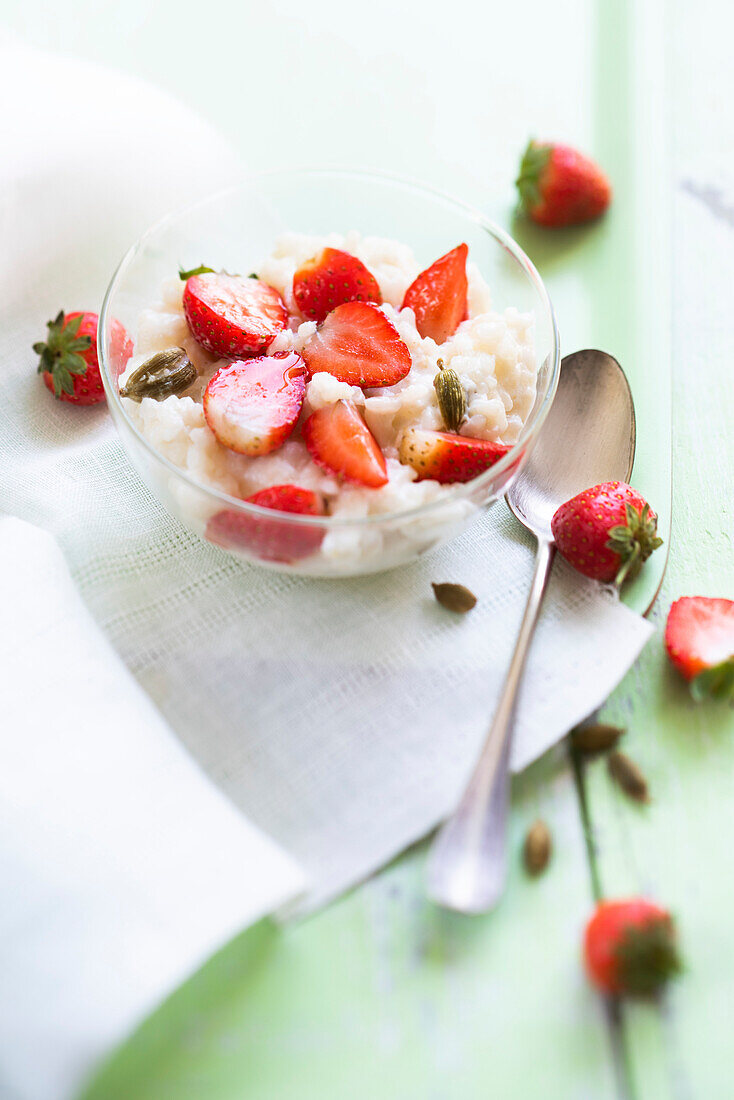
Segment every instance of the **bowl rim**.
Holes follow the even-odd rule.
[[[106,350],[108,331],[112,322],[111,303],[120,282],[132,261],[149,240],[168,225],[189,213],[234,194],[253,182],[274,177],[300,176],[353,178],[391,183],[415,191],[453,207],[490,234],[521,268],[537,293],[550,321],[552,341],[549,383],[532,423],[526,421],[518,439],[503,457],[482,474],[468,482],[455,484],[450,494],[407,509],[352,517],[277,512],[278,521],[328,528],[354,528],[400,522],[426,515],[464,499],[507,472],[536,437],[546,419],[557,389],[561,366],[560,340],[556,316],[547,288],[536,267],[521,247],[508,232],[473,206],[444,191],[407,176],[389,171],[343,166],[291,166],[245,173],[230,185],[173,209],[152,223],[125,252],[115,270],[105,293],[99,316],[97,347],[102,379],[107,398],[142,447],[169,472],[193,488],[232,510],[255,516],[273,518],[274,510],[251,503],[198,480],[160,453],[142,433],[126,411],[109,367]]]

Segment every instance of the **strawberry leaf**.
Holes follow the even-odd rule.
[[[640,996],[653,996],[673,977],[681,971],[682,965],[677,946],[675,932],[672,922],[669,918],[657,918],[646,923],[642,926],[627,929],[617,945],[614,955],[619,983],[624,992]]]
[[[90,335],[79,336],[79,331],[86,315],[81,313],[67,322],[61,310],[54,320],[47,323],[48,333],[47,340],[34,343],[33,350],[39,357],[38,372],[51,375],[55,397],[60,397],[63,392],[73,397],[74,391],[74,376],[86,374],[88,367],[87,360],[82,353],[89,351],[92,346],[92,339]]]
[[[77,337],[83,318],[81,314],[78,316],[73,318],[65,325],[63,329],[65,337],[69,338],[69,337],[73,338]],[[61,314],[62,320],[63,323],[63,314]]]
[[[652,553],[662,545],[663,541],[657,534],[657,521],[655,517],[651,517],[649,505],[645,504],[640,513],[630,503],[625,504],[626,524],[616,525],[609,530],[609,536],[606,546],[620,557],[620,568],[614,582],[619,588],[627,580],[631,580],[637,576],[643,564]]]
[[[214,269],[203,264],[202,264],[197,267],[189,270],[179,269],[179,277],[181,281],[185,281],[194,276],[206,273],[214,273]]]
[[[77,354],[69,352],[64,352],[59,360],[59,366],[67,371],[71,374],[78,375],[86,373],[87,365],[83,357]]]
[[[690,683],[690,689],[694,699],[699,702],[708,699],[722,700],[734,703],[734,654],[730,658],[699,673]]]
[[[88,349],[91,345],[91,337],[87,335],[87,336],[78,337],[65,344],[65,350],[68,352],[76,352]]]
[[[520,172],[515,182],[519,192],[522,205],[527,209],[532,209],[541,203],[542,199],[540,178],[549,161],[552,151],[551,147],[540,145],[531,139],[526,148],[521,161]]]

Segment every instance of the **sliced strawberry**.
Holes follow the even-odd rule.
[[[290,351],[254,359],[234,361],[219,369],[210,380],[203,397],[203,409],[208,424],[220,443],[234,451],[251,456],[265,455],[281,446],[291,433],[299,417],[305,394],[306,368],[300,356]]]
[[[222,510],[209,520],[205,533],[208,540],[229,550],[243,550],[263,560],[290,563],[315,553],[324,538],[324,530],[317,526],[248,515],[232,510]],[[323,499],[313,491],[287,484],[262,490],[247,498],[247,502],[276,511],[306,515],[324,515]]]
[[[382,301],[379,285],[365,265],[356,257],[346,252],[332,248],[325,248],[316,256],[305,263],[296,271],[293,281],[293,294],[300,310],[305,317],[321,323],[332,310],[341,304],[353,301],[370,301],[379,305]]]
[[[304,422],[302,429],[303,438],[313,460],[321,467],[347,481],[353,482],[372,488],[378,488],[386,484],[388,479],[384,456],[353,402],[340,400],[316,411]]]
[[[391,322],[374,304],[363,302],[350,302],[339,306],[332,311],[318,330],[307,342],[303,350],[303,355],[311,375],[321,372],[326,372],[346,383],[363,387],[379,387],[394,385],[409,373],[412,363],[410,351]]]
[[[400,463],[411,466],[418,473],[418,480],[431,479],[444,483],[468,482],[491,467],[511,449],[508,445],[462,436],[450,432],[432,431],[412,428],[403,433],[399,448]]]
[[[734,700],[734,600],[696,596],[680,598],[672,604],[665,629],[665,645],[670,659],[676,669],[688,680],[692,681],[692,688],[695,698],[706,696]]]
[[[222,357],[233,358],[263,353],[287,324],[287,311],[282,299],[274,288],[259,280],[215,272],[205,272],[188,278],[184,289],[183,302],[185,314],[193,335],[199,344],[213,354]]]
[[[466,261],[469,247],[463,243],[436,261],[419,275],[406,291],[402,308],[410,307],[415,313],[417,330],[423,338],[430,337],[438,344],[445,342],[456,330],[459,324],[468,317]]]

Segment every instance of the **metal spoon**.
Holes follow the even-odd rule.
[[[538,540],[535,570],[524,616],[500,701],[477,764],[457,809],[441,828],[433,844],[428,862],[428,894],[437,904],[465,913],[485,912],[495,906],[504,889],[506,874],[506,828],[509,788],[509,765],[513,711],[521,676],[555,554],[551,525],[552,515],[562,503],[588,487],[607,480],[628,481],[634,460],[636,431],[633,399],[625,376],[616,359],[601,351],[583,350],[563,358],[557,394],[530,456],[507,495],[507,503],[517,518]]]

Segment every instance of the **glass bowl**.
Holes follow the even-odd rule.
[[[124,257],[109,286],[100,315],[99,357],[109,408],[129,459],[164,507],[192,531],[240,557],[277,570],[324,577],[357,575],[383,570],[414,560],[461,532],[484,508],[505,493],[531,449],[556,391],[560,362],[558,333],[550,298],[533,264],[507,233],[469,206],[416,183],[387,174],[317,169],[265,172],[164,218],[145,233]],[[161,283],[181,267],[190,268],[207,261],[226,270],[248,272],[272,251],[276,237],[288,231],[322,235],[354,229],[365,235],[393,238],[412,246],[421,269],[463,240],[490,288],[495,311],[511,306],[534,315],[537,388],[535,400],[517,444],[494,466],[471,482],[455,485],[445,497],[407,510],[355,518],[278,513],[243,501],[197,480],[157,452],[130,419],[118,394],[118,379],[125,367],[116,320],[134,337],[140,313],[159,297]],[[299,553],[290,555],[286,548],[296,545]]]

